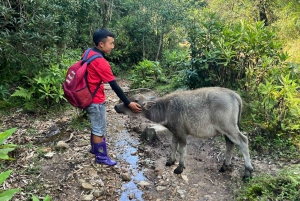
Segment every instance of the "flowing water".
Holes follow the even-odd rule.
[[[116,164],[122,169],[126,168],[126,173],[129,173],[131,177],[131,180],[123,183],[120,201],[126,201],[130,200],[135,201],[143,201],[144,199],[142,198],[143,192],[139,189],[138,189],[137,185],[140,181],[144,181],[148,180],[144,176],[144,172],[141,168],[140,170],[138,162],[139,160],[138,148],[139,144],[139,140],[136,136],[131,136],[125,127],[125,122],[117,118],[111,122],[113,126],[108,126],[108,133],[114,136],[115,140],[115,153],[117,153],[117,157],[119,161],[124,161],[121,163]]]
[[[122,130],[124,131],[119,132],[117,137],[117,141],[115,145],[116,149],[116,153],[117,153],[121,154],[117,157],[121,159],[121,160],[125,160],[129,165],[128,170],[130,170],[131,181],[127,182],[128,183],[123,184],[123,192],[121,193],[120,200],[121,201],[129,200],[129,196],[130,197],[134,198],[132,200],[138,201],[142,201],[143,200],[142,196],[143,192],[142,191],[138,189],[137,184],[138,182],[146,180],[144,176],[143,171],[140,170],[138,166],[139,155],[137,154],[131,154],[133,153],[137,153],[137,149],[136,147],[138,146],[139,142],[138,140],[131,137],[127,130]]]

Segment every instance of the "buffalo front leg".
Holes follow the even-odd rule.
[[[224,171],[231,169],[230,167],[232,156],[232,152],[234,148],[234,143],[225,135],[224,135],[226,143],[226,152],[224,161],[222,166],[220,170],[218,171],[222,172],[226,172]]]
[[[186,147],[187,147],[186,143],[186,139],[180,139],[179,144],[178,151],[180,155],[179,164],[179,165],[174,171],[175,174],[181,174],[183,172],[183,168],[185,168],[185,163],[184,159],[186,154]]]
[[[166,166],[170,166],[175,164],[176,150],[177,152],[178,144],[178,140],[176,136],[175,138],[174,134],[172,138],[171,153],[166,164]]]

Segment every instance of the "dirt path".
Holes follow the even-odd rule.
[[[117,166],[111,167],[95,164],[93,155],[89,153],[89,127],[86,119],[81,120],[86,129],[80,132],[71,128],[70,124],[74,118],[75,110],[69,110],[63,114],[52,116],[37,117],[24,114],[21,110],[15,111],[8,115],[1,115],[1,131],[14,127],[19,127],[12,137],[7,142],[21,145],[12,155],[16,160],[12,162],[4,162],[0,167],[1,172],[12,168],[13,172],[3,185],[1,189],[18,188],[23,188],[22,193],[17,194],[13,200],[28,200],[33,194],[41,198],[47,195],[58,201],[93,200],[112,200],[161,201],[170,200],[175,201],[179,200],[196,201],[231,201],[235,199],[236,191],[243,185],[242,176],[244,171],[243,160],[239,150],[235,150],[232,171],[223,173],[218,172],[222,164],[225,148],[224,140],[220,137],[213,139],[200,139],[189,136],[186,163],[186,167],[182,175],[176,175],[172,172],[177,166],[166,167],[165,163],[170,150],[171,135],[163,136],[153,144],[147,144],[140,141],[139,134],[149,121],[138,118],[131,118],[116,114],[113,108],[118,101],[117,96],[108,88],[106,92],[108,101],[107,106],[108,129],[107,136],[109,155],[119,161]],[[272,161],[258,156],[252,156],[252,162],[255,169],[255,174],[262,172],[271,172],[279,168],[281,163],[276,164]],[[128,82],[118,81],[121,86],[127,86]],[[58,141],[62,142],[61,148],[57,146]]]

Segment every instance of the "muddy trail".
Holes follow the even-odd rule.
[[[86,128],[81,131],[72,128],[71,123],[78,113],[74,108],[57,115],[50,115],[39,117],[24,113],[19,109],[7,115],[1,115],[1,131],[17,126],[17,130],[7,142],[21,145],[10,155],[16,159],[12,161],[4,161],[1,165],[1,172],[9,169],[13,170],[10,177],[2,184],[1,189],[22,188],[22,192],[15,195],[13,200],[30,200],[31,195],[35,195],[41,199],[48,194],[55,201],[111,200],[159,201],[171,200],[202,201],[232,201],[236,199],[236,192],[245,184],[242,180],[244,169],[244,163],[243,158],[238,148],[234,151],[232,171],[222,173],[218,171],[222,166],[225,150],[225,143],[222,137],[210,139],[188,138],[188,143],[186,161],[186,167],[181,175],[175,175],[173,172],[178,163],[170,167],[166,167],[165,163],[170,151],[171,136],[167,133],[151,144],[141,141],[140,135],[143,130],[150,122],[144,119],[124,116],[116,113],[112,107],[120,101],[108,86],[106,90],[107,98],[107,118],[108,122],[107,139],[108,148],[110,156],[119,162],[113,167],[96,164],[93,155],[89,153],[90,145],[90,133],[88,119],[84,118],[78,121]],[[284,162],[276,161],[260,156],[251,155],[254,171],[254,176],[262,172],[267,173],[274,172],[284,166]],[[128,87],[128,82],[120,80],[119,84],[123,87]]]

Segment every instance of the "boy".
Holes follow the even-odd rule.
[[[119,98],[135,113],[141,112],[141,106],[134,102],[130,102],[117,83],[115,79],[110,66],[107,60],[103,57],[104,58],[98,58],[92,61],[88,66],[87,70],[88,74],[87,78],[88,82],[91,92],[92,92],[96,89],[97,85],[101,84],[93,99],[92,104],[86,108],[86,110],[90,117],[92,127],[91,130],[91,148],[90,152],[95,154],[95,162],[99,164],[105,164],[111,166],[116,165],[116,161],[113,160],[108,157],[107,152],[105,135],[106,133],[106,111],[105,102],[104,83],[109,83],[111,87]],[[111,32],[106,29],[99,29],[94,32],[93,37],[93,41],[96,45],[89,54],[88,58],[96,54],[100,54],[102,55],[110,53],[114,47],[114,36]]]

